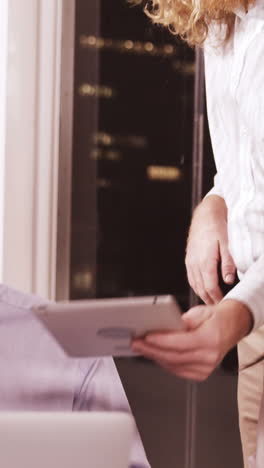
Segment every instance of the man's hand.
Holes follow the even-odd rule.
[[[165,369],[178,376],[197,381],[202,381],[206,379],[218,365],[222,360],[225,354],[252,329],[252,315],[249,309],[243,304],[237,301],[231,299],[222,301],[220,304],[211,306],[198,306],[191,309],[183,315],[183,319],[186,325],[186,331],[181,331],[157,333],[148,334],[144,339],[138,339],[134,340],[132,347],[134,351],[141,353],[146,357],[155,361]]]
[[[216,304],[222,299],[223,295],[219,287],[218,268],[219,261],[221,264],[221,273],[225,283],[230,284],[234,283],[236,267],[228,249],[227,220],[227,210],[225,202],[220,196],[212,195],[203,200],[195,211],[191,225],[187,243],[186,256],[186,265],[188,280],[195,293],[207,304]]]

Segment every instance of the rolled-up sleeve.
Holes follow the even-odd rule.
[[[256,329],[263,325],[264,325],[264,255],[263,255],[255,262],[254,262],[241,279],[241,281],[226,295],[224,299],[233,299],[241,302],[245,304],[251,311],[253,316],[254,322],[253,329]]]
[[[220,182],[218,173],[216,173],[216,175],[214,177],[214,184],[211,190],[206,194],[204,198],[206,198],[211,195],[216,195],[222,198],[224,198],[223,192],[222,191]]]

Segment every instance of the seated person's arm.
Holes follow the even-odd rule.
[[[84,379],[75,399],[74,410],[93,411],[122,411],[132,413],[118,373],[112,358],[103,358],[101,359],[95,359],[85,360],[83,364],[84,375]],[[149,468],[149,464],[136,426],[130,460],[130,468]]]

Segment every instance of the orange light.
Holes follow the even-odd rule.
[[[73,287],[78,290],[87,290],[91,289],[93,281],[93,276],[91,272],[92,271],[82,271],[80,272],[76,272],[73,277]]]
[[[113,97],[115,93],[114,89],[107,86],[94,85],[87,83],[83,83],[79,88],[79,94],[84,97],[98,97],[108,99],[114,98]]]
[[[129,40],[126,40],[124,43],[124,48],[129,50],[133,49],[134,44],[133,41]]]
[[[179,168],[170,166],[148,166],[147,169],[147,176],[150,180],[169,181],[173,181],[178,180],[181,178],[182,174],[181,170]]]

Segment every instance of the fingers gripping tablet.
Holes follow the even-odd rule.
[[[150,331],[160,331],[180,329],[184,328],[179,305],[173,296],[167,295],[166,296],[100,299],[52,303],[33,308],[34,312],[67,354],[74,357],[110,356],[134,356],[135,354],[131,349],[130,344],[133,337],[143,336]]]

